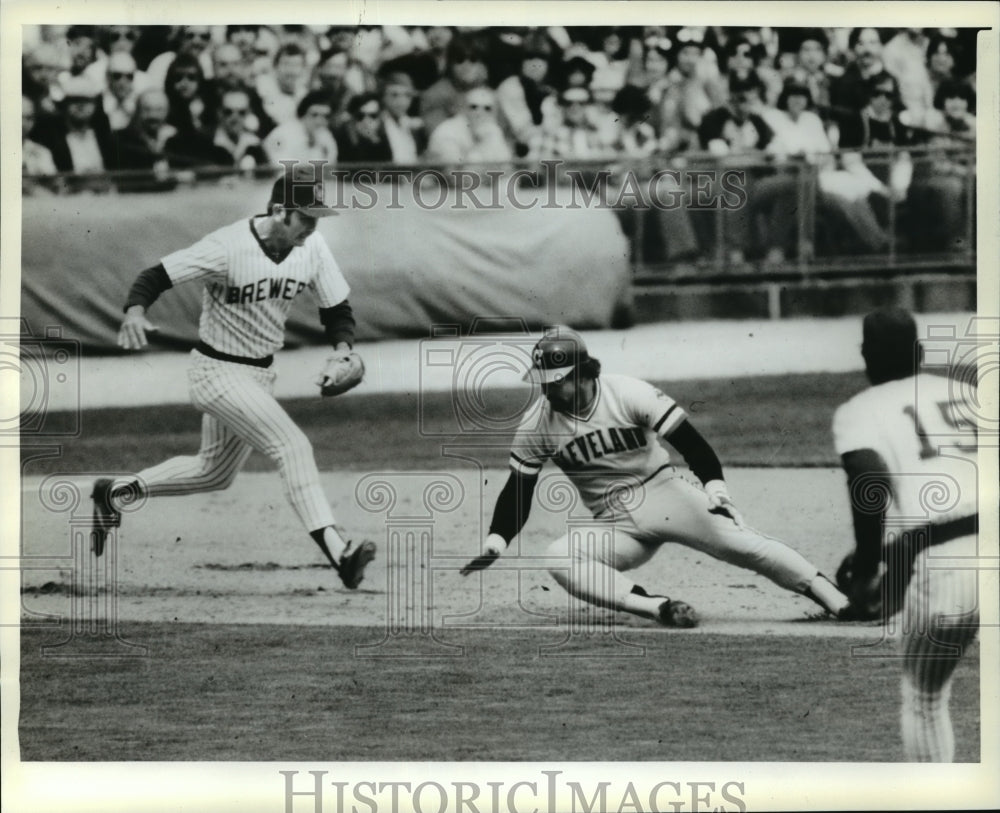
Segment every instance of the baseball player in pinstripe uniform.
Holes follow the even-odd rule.
[[[355,322],[348,298],[349,288],[325,240],[315,232],[318,218],[337,213],[323,202],[323,187],[318,167],[300,166],[275,181],[266,214],[250,217],[215,231],[193,245],[164,257],[159,264],[140,273],[128,295],[118,340],[121,347],[136,351],[147,346],[146,333],[155,329],[145,314],[162,292],[180,283],[202,281],[204,288],[198,346],[192,351],[189,384],[192,401],[203,413],[201,447],[197,455],[172,458],[125,480],[98,479],[94,488],[93,551],[101,556],[109,529],[120,526],[122,502],[142,493],[151,497],[180,495],[227,488],[254,448],[277,462],[287,499],[302,523],[347,587],[356,589],[375,554],[374,542],[355,544],[343,540],[323,491],[309,440],[274,398],[273,353],[283,346],[285,322],[294,298],[308,288],[317,300],[326,334],[338,355],[351,356]]]
[[[977,635],[979,621],[976,558],[978,523],[976,409],[975,385],[919,371],[922,353],[913,316],[904,310],[892,308],[872,312],[864,319],[862,352],[871,386],[840,406],[833,417],[834,442],[847,475],[852,507],[856,547],[841,567],[837,577],[854,604],[886,619],[900,611],[903,659],[901,732],[907,761],[951,762],[954,757],[954,739],[949,710],[950,685],[960,657]]]
[[[524,379],[539,382],[543,395],[522,419],[510,455],[510,475],[497,500],[482,554],[463,568],[463,575],[482,569],[495,560],[526,523],[540,471],[550,459],[568,476],[597,522],[613,526],[612,544],[595,546],[584,538],[565,536],[551,543],[548,554],[563,557],[569,552],[571,568],[550,571],[558,583],[572,595],[596,605],[624,611],[674,627],[695,627],[698,615],[687,603],[647,591],[622,573],[648,561],[665,542],[681,543],[721,560],[760,573],[786,589],[808,596],[835,617],[848,605],[846,597],[804,557],[783,543],[747,527],[730,497],[717,455],[674,400],[643,380],[601,373],[600,362],[589,355],[581,335],[566,328],[551,329],[533,350],[533,365]],[[694,484],[677,472],[662,441],[666,440],[682,454],[699,483]]]

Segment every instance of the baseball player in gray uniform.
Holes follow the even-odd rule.
[[[93,552],[100,556],[110,529],[120,526],[122,502],[142,496],[173,496],[228,488],[254,448],[276,461],[289,504],[347,588],[357,588],[375,554],[374,542],[353,543],[343,540],[321,487],[310,441],[272,395],[276,374],[271,368],[274,353],[283,346],[285,322],[294,298],[308,288],[319,304],[320,317],[338,363],[351,358],[364,369],[352,350],[355,322],[348,298],[349,288],[326,242],[316,231],[317,219],[337,213],[323,202],[323,186],[308,166],[287,172],[275,182],[266,212],[218,229],[191,246],[168,255],[155,266],[140,273],[129,292],[117,341],[121,347],[134,351],[147,347],[147,332],[155,330],[145,314],[161,293],[181,283],[200,281],[204,286],[198,345],[191,353],[189,384],[192,401],[203,413],[201,447],[197,455],[175,457],[126,479],[99,478],[94,486]]]
[[[665,542],[678,542],[721,560],[760,573],[786,589],[808,596],[834,617],[846,609],[849,602],[830,580],[795,550],[746,526],[730,497],[717,455],[673,399],[644,381],[624,376],[602,374],[599,360],[590,356],[581,335],[567,328],[551,329],[533,350],[533,364],[524,379],[539,382],[543,397],[528,409],[515,436],[510,457],[510,475],[497,500],[482,554],[460,571],[465,575],[491,565],[527,521],[538,478],[546,460],[551,460],[568,476],[596,521],[614,527],[613,545],[596,546],[581,537],[565,536],[553,542],[547,552],[550,556],[571,557],[571,568],[550,570],[557,582],[572,595],[596,605],[630,613],[673,627],[694,627],[698,620],[695,611],[685,602],[650,593],[622,573],[646,563]],[[678,473],[660,440],[667,440],[681,454],[700,483],[696,485]]]
[[[954,738],[949,711],[950,685],[961,656],[977,635],[979,621],[976,558],[978,529],[976,385],[920,371],[922,352],[913,315],[897,307],[874,311],[864,318],[862,352],[871,386],[837,408],[833,421],[833,440],[846,472],[852,507],[856,547],[843,563],[837,577],[853,604],[886,619],[900,612],[903,660],[901,730],[905,756],[908,761],[951,762],[954,757]]]

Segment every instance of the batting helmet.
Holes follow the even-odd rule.
[[[544,384],[560,382],[581,364],[589,359],[588,351],[582,337],[575,331],[566,327],[555,327],[547,330],[545,335],[535,346],[532,352],[532,366],[523,377],[523,381]]]

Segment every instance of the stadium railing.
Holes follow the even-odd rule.
[[[975,274],[976,162],[975,145],[958,143],[948,146],[873,149],[833,153],[819,162],[812,160],[773,160],[763,156],[716,157],[705,153],[582,161],[514,161],[491,165],[393,164],[342,164],[327,168],[327,176],[370,187],[407,182],[457,184],[476,174],[504,180],[517,189],[568,188],[570,205],[602,206],[615,211],[632,246],[633,281],[637,287],[696,283],[822,279],[846,275],[885,276],[927,272],[970,276]],[[63,193],[120,194],[169,191],[250,178],[271,181],[282,169],[280,165],[243,170],[218,166],[160,172],[136,171],[23,177],[22,188],[25,193],[41,188]],[[843,169],[846,156],[858,155],[872,177],[881,179],[889,193],[858,193],[858,177]],[[857,223],[863,223],[868,240],[859,239]],[[859,196],[851,204],[843,204],[843,194]],[[774,237],[775,223],[784,237]],[[891,186],[903,191],[892,197]],[[880,244],[872,249],[873,235]]]

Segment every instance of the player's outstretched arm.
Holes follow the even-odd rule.
[[[744,519],[730,496],[723,475],[722,465],[712,447],[688,420],[684,420],[666,438],[684,458],[692,472],[702,483],[709,502],[709,510],[729,517],[738,527],[744,527]]]
[[[125,315],[118,334],[118,346],[130,350],[142,350],[148,345],[146,333],[157,331],[156,326],[149,322],[145,314],[162,292],[172,287],[172,282],[161,262],[156,265],[144,270],[137,276],[128,293],[124,309]]]
[[[855,550],[846,556],[838,571],[838,585],[855,607],[864,609],[871,616],[877,616],[881,598],[882,531],[886,511],[892,498],[892,488],[887,465],[881,455],[871,449],[859,449],[842,454],[841,461],[846,474],[851,507],[855,541]],[[900,583],[906,584],[905,573],[899,573]]]
[[[507,548],[511,539],[517,535],[527,520],[529,514],[537,477],[527,477],[512,471],[496,502],[488,536],[484,540],[481,554],[464,566],[459,572],[464,576],[489,567]]]

